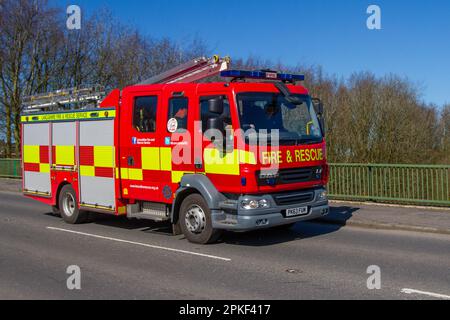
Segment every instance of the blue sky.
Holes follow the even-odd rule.
[[[122,22],[138,27],[143,33],[156,37],[169,37],[180,43],[196,36],[206,41],[216,53],[233,57],[245,57],[252,55],[291,65],[303,64],[312,65],[322,65],[327,73],[345,77],[356,71],[371,71],[378,75],[393,73],[407,77],[421,88],[424,101],[442,105],[450,100],[450,1],[446,0],[243,0],[164,0],[70,0],[52,0],[59,5],[79,4],[84,14],[107,7]],[[366,26],[366,8],[372,4],[380,5],[382,12],[382,31],[369,31]]]

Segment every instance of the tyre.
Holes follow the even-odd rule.
[[[185,236],[190,242],[200,244],[206,244],[216,242],[221,235],[221,231],[212,228],[211,212],[206,202],[200,194],[192,194],[185,198],[180,208],[179,219],[181,230]]]
[[[60,216],[61,214],[59,208],[56,206],[52,206],[52,214],[55,216]]]
[[[87,212],[79,210],[78,203],[75,191],[71,185],[67,185],[62,188],[60,193],[59,202],[60,214],[64,221],[70,224],[78,224],[86,222],[88,216]]]

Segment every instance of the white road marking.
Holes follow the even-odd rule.
[[[429,292],[417,290],[413,289],[405,288],[401,290],[402,293],[409,294],[414,294],[425,295],[436,298],[443,299],[449,299],[450,301],[450,296],[436,293]]]
[[[204,257],[207,258],[225,261],[229,262],[232,259],[217,256],[188,251],[178,249],[170,248],[143,243],[114,238],[98,235],[81,232],[71,230],[52,227],[46,227],[47,229],[57,231],[65,232],[95,238],[100,239],[107,240],[124,243],[141,246],[156,249],[185,254]]]

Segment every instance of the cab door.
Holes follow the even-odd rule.
[[[242,183],[240,167],[241,159],[244,164],[246,152],[241,153],[237,146],[237,138],[234,131],[239,127],[237,117],[233,115],[232,95],[227,92],[217,91],[210,91],[199,94],[199,108],[198,112],[201,122],[201,127],[204,137],[201,151],[196,150],[196,154],[202,153],[202,165],[198,172],[204,173],[221,192],[240,193],[242,189]],[[223,138],[223,144],[217,145],[211,141],[207,135],[207,124],[208,118],[217,117],[221,119],[225,130]],[[209,101],[218,99],[222,100],[223,104],[223,110],[222,114],[214,114],[209,111]]]
[[[163,183],[163,177],[161,177],[160,154],[161,137],[158,132],[163,130],[159,121],[162,105],[162,100],[161,91],[125,89],[122,100],[121,115],[121,128],[120,132],[121,150],[120,158],[121,166],[121,172],[120,170],[122,195],[126,198],[158,202],[162,201],[162,196],[161,187]]]
[[[163,145],[161,148],[161,166],[164,176],[168,178],[163,182],[163,194],[166,201],[170,203],[173,199],[174,192],[178,189],[180,181],[185,174],[192,174],[196,172],[193,149],[194,143],[194,125],[196,118],[196,112],[198,109],[196,106],[196,97],[194,87],[188,88],[183,84],[171,86],[164,94],[164,103],[167,108],[163,108],[165,126],[162,130],[163,136]],[[165,172],[171,175],[166,176]]]

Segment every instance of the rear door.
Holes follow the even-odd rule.
[[[98,121],[79,121],[79,164],[80,202],[82,206],[99,209],[114,211],[116,206],[115,177],[115,159],[114,132],[114,120],[102,120]]]
[[[24,192],[30,194],[44,196],[51,196],[50,163],[50,123],[23,123],[22,131],[23,139],[22,143],[23,177]]]

